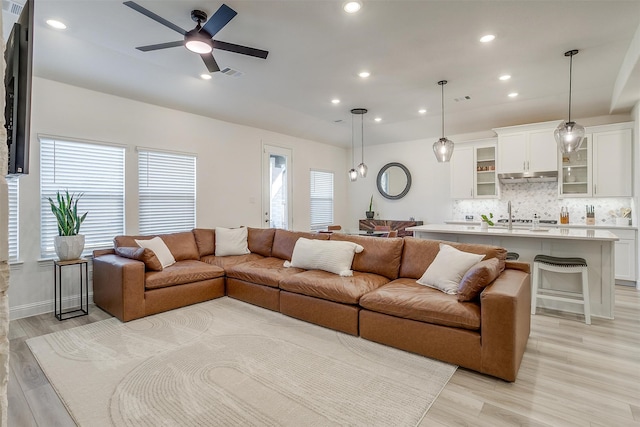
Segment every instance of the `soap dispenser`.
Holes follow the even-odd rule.
[[[539,228],[540,222],[539,218],[537,214],[534,214],[533,221],[533,225],[532,229],[534,230],[538,230]]]

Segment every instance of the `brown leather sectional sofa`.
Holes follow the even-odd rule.
[[[134,239],[146,239],[154,236],[119,236],[114,239],[114,250],[95,251],[93,263],[93,290],[95,304],[124,322],[179,307],[227,295],[234,298],[300,319],[377,342],[451,363],[510,381],[515,381],[530,331],[530,277],[528,264],[507,261],[505,270],[482,293],[478,301],[458,302],[457,297],[416,283],[439,252],[439,241],[411,238],[382,238],[336,234],[315,234],[282,230],[248,228],[249,255],[215,257],[215,232],[211,229],[195,229],[191,232],[160,235],[177,262],[161,271],[146,271],[144,262],[117,255],[115,250],[138,246]],[[300,237],[351,241],[363,245],[364,251],[353,256],[353,277],[344,277],[325,271],[283,267],[284,261],[291,258],[296,241]],[[446,242],[459,250],[505,259],[507,250],[497,247]]]

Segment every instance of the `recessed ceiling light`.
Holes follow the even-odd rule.
[[[333,99],[330,101],[334,104],[339,104],[340,102],[340,100],[338,99]]]
[[[421,109],[417,111],[421,114],[426,114],[427,110],[425,109]]]
[[[53,28],[63,30],[61,29],[66,29],[67,27],[65,24],[59,21],[51,19],[50,19],[45,22],[50,26],[53,27]]]
[[[514,98],[518,96],[519,94],[517,92],[513,92],[508,94],[509,97]]]
[[[363,3],[359,0],[348,0],[350,1],[346,1],[343,5],[343,10],[348,13],[354,13],[358,12],[361,8]]]
[[[370,76],[370,73],[367,71],[363,71],[359,73],[359,76],[362,78],[366,78]]]
[[[506,75],[501,75],[499,78],[499,80],[504,81],[508,80],[512,77],[509,75],[504,74]]]
[[[204,73],[199,76],[204,80],[208,80],[212,79],[212,76],[209,74]]]
[[[495,39],[495,35],[488,34],[488,35],[483,36],[480,38],[480,42],[485,43],[493,41]]]
[[[380,122],[382,119],[383,118],[377,117],[374,119],[376,122]]]

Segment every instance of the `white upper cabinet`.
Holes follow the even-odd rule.
[[[559,193],[561,197],[632,197],[633,193],[632,138],[631,122],[611,125],[595,126],[587,129],[587,133],[580,149],[574,153],[562,156],[559,169]]]
[[[498,173],[524,173],[557,170],[558,166],[558,148],[553,134],[558,122],[547,122],[533,125],[526,125],[494,129],[498,136]]]
[[[600,132],[592,132],[593,148],[593,197],[632,197],[632,136],[631,129],[622,129]]]
[[[450,166],[451,178],[451,197],[455,199],[488,198],[497,198],[496,171],[496,148],[495,139],[475,141],[461,144],[456,144],[451,160]]]

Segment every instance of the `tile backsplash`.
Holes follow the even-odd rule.
[[[493,213],[494,219],[507,218],[507,202],[512,201],[512,218],[531,219],[536,214],[542,219],[554,219],[559,221],[561,207],[567,207],[569,212],[570,224],[584,224],[586,216],[586,205],[594,205],[596,224],[615,224],[615,216],[610,215],[610,211],[618,211],[622,208],[628,208],[633,209],[631,198],[572,198],[558,199],[557,182],[501,184],[501,199],[454,200],[452,210],[452,220],[464,220],[466,215],[473,215],[475,220],[480,220],[480,214]],[[635,212],[632,212],[631,218],[635,218]]]

